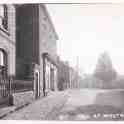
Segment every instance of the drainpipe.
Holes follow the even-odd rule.
[[[10,75],[8,80],[9,82],[9,90],[8,88],[9,92],[9,105],[12,106],[14,104],[13,101],[12,88],[12,83],[14,83],[13,77],[11,76]]]
[[[58,91],[58,86],[57,88],[58,84],[57,86],[58,82],[57,78],[58,74],[58,71],[56,67],[55,68],[54,74],[55,73],[54,77],[55,75],[54,79],[54,83],[55,91]]]
[[[46,67],[45,61],[45,57],[43,53],[43,96],[47,96],[46,95],[45,91],[46,87],[45,74],[46,73],[45,70],[45,65]]]

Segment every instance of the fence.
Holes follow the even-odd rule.
[[[33,90],[33,80],[24,81],[20,80],[14,80],[11,78],[0,78],[0,105],[4,105],[10,103],[11,105],[10,97],[11,99],[12,93],[20,92],[29,91]]]
[[[10,82],[8,78],[0,78],[0,98],[8,97],[10,94]]]

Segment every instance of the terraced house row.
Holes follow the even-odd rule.
[[[16,105],[25,104],[25,102],[29,102],[42,96],[44,96],[48,93],[52,91],[58,90],[58,83],[57,85],[58,80],[57,75],[58,75],[57,52],[57,43],[58,37],[48,12],[44,4],[11,4],[7,5],[2,3],[0,6],[0,105],[14,104]]]

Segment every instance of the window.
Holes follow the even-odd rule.
[[[4,66],[5,65],[4,58],[4,54],[2,50],[0,50],[0,66]]]
[[[4,18],[4,6],[2,5],[0,5],[0,17],[3,18]]]
[[[2,49],[0,49],[0,66],[6,66],[7,64],[7,53]]]
[[[0,77],[2,76],[6,77],[4,76],[7,76],[7,56],[6,52],[2,49],[0,49]]]
[[[4,29],[8,30],[8,15],[7,10],[8,12],[7,7],[6,5],[0,5],[0,27]]]

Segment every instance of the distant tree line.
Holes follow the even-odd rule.
[[[117,73],[114,68],[112,64],[111,58],[110,57],[107,52],[103,52],[105,53],[101,54],[98,60],[98,62],[96,66],[96,68],[94,74],[95,77],[105,82],[106,83],[110,82],[115,79],[116,79],[117,75]]]
[[[106,52],[105,52],[103,53],[99,56],[98,61],[96,65],[96,67],[94,71],[93,75],[90,75],[85,78],[84,79],[82,83],[82,87],[87,88],[95,88],[110,89],[114,89],[112,88],[117,89],[124,88],[124,76],[120,77],[120,74],[119,76],[113,66],[112,61],[108,53]]]

